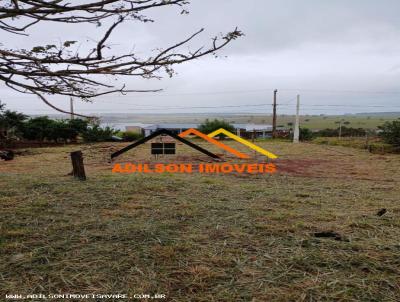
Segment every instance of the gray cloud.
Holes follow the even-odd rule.
[[[229,31],[238,26],[246,35],[221,52],[219,59],[207,58],[176,67],[178,75],[172,79],[166,78],[160,81],[147,81],[139,79],[121,79],[134,88],[165,88],[164,94],[155,96],[136,95],[120,97],[104,97],[92,104],[78,104],[78,109],[87,112],[145,112],[152,105],[190,106],[258,103],[271,102],[271,92],[275,87],[279,89],[282,101],[292,99],[298,92],[303,95],[303,102],[310,104],[378,104],[393,105],[388,110],[399,103],[400,94],[380,93],[367,93],[375,90],[381,92],[399,90],[400,38],[400,2],[395,0],[374,1],[364,0],[300,0],[276,0],[272,1],[256,0],[192,0],[189,15],[180,15],[176,8],[155,10],[149,14],[157,22],[143,24],[132,22],[124,24],[112,38],[113,48],[119,52],[133,49],[144,57],[157,47],[164,47],[180,40],[202,27],[207,29],[192,45],[193,49],[209,42],[213,35]],[[32,32],[28,41],[5,33],[3,40],[7,46],[30,47],[35,45],[62,40],[80,39],[82,51],[90,47],[92,41],[100,38],[105,27],[95,28],[89,26],[67,27],[55,24],[51,26],[38,26]],[[37,100],[2,88],[1,93],[10,108],[36,113],[52,111]],[[196,92],[248,91],[241,93],[196,94]],[[57,97],[53,100],[67,109],[67,100]],[[337,112],[351,112],[348,108],[339,108]],[[353,111],[370,111],[366,108]],[[119,102],[118,106],[108,104]]]

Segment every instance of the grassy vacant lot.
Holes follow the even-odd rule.
[[[0,265],[1,301],[6,293],[126,293],[130,295],[144,293],[163,293],[169,301],[400,301],[400,155],[376,155],[360,150],[333,146],[265,142],[261,144],[281,156],[277,163],[279,173],[271,176],[243,175],[169,175],[112,175],[105,155],[118,147],[101,144],[86,146],[26,150],[10,162],[0,162],[0,192],[1,208]],[[79,182],[66,175],[71,170],[67,152],[77,148],[83,149],[87,167],[88,181]],[[336,238],[317,238],[314,234],[322,231],[333,231],[339,234]],[[380,217],[375,213],[386,207],[387,213]]]
[[[335,129],[339,127],[338,123],[341,119],[344,122],[349,122],[343,126],[355,128],[372,129],[377,129],[378,126],[383,124],[387,121],[391,121],[396,120],[400,116],[375,116],[353,115],[338,115],[340,116],[330,115],[323,116],[315,115],[305,115],[300,118],[301,127],[308,128],[314,130],[319,130],[328,128]],[[249,116],[247,117],[232,117],[227,120],[243,123],[253,123],[272,124],[272,116]],[[295,116],[289,115],[279,115],[277,121],[278,125],[281,126],[288,127],[288,123],[294,124],[295,120]]]
[[[328,128],[335,129],[339,127],[338,123],[341,119],[345,124],[342,124],[347,127],[369,129],[374,129],[388,121],[396,120],[400,116],[381,116],[345,115],[340,116],[302,116],[300,120],[301,126],[314,130],[318,130]],[[279,124],[286,126],[288,122],[293,122],[294,117],[290,116],[283,116],[285,117],[280,117]]]

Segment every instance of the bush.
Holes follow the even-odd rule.
[[[9,139],[16,139],[22,137],[22,131],[24,123],[28,116],[21,113],[15,111],[5,110],[5,104],[0,104],[0,138]]]
[[[229,122],[222,120],[215,119],[211,121],[207,119],[206,120],[203,124],[201,124],[198,129],[198,130],[206,134],[208,134],[222,128],[226,130],[234,133],[235,132],[235,128]]]
[[[23,138],[30,140],[37,140],[42,141],[46,139],[50,140],[54,139],[54,134],[56,131],[56,127],[57,122],[48,118],[49,117],[45,116],[41,117],[32,118],[25,122],[22,130],[23,134]]]
[[[23,138],[30,140],[36,140],[43,141],[45,140],[57,142],[61,141],[65,142],[69,141],[76,140],[78,135],[83,134],[87,129],[87,121],[77,119],[68,121],[62,120],[53,120],[46,117],[41,117],[33,118],[24,123],[22,128]]]
[[[366,134],[366,130],[361,128],[354,128],[342,126],[341,136],[344,137],[356,137],[365,136]],[[328,128],[326,129],[320,130],[314,133],[315,136],[322,137],[338,137],[339,135],[339,128],[335,129],[332,129]]]
[[[313,133],[310,129],[306,128],[300,128],[299,135],[299,140],[302,141],[308,141],[313,139]]]
[[[110,127],[101,128],[99,125],[91,125],[93,126],[88,127],[84,133],[83,132],[82,136],[85,142],[95,142],[110,141],[112,140],[112,136],[116,134],[118,131]]]
[[[381,126],[377,127],[382,131],[379,134],[386,143],[396,147],[400,147],[400,121],[394,121],[390,122],[386,122]]]
[[[343,127],[342,128],[342,136],[345,137],[362,137],[366,135],[367,133],[365,129],[361,128]]]
[[[24,122],[24,121],[29,117],[21,113],[19,113],[15,111],[6,110],[0,114],[0,127],[7,128],[7,129],[14,128],[18,129],[19,130],[21,129]]]
[[[68,120],[68,126],[79,134],[80,134],[84,133],[87,129],[89,124],[87,120],[78,119]]]
[[[0,103],[0,138],[10,139],[10,133],[11,133],[27,140],[44,141],[52,141],[57,142],[61,140],[65,142],[70,141],[75,141],[80,134],[86,142],[94,142],[111,140],[116,131],[110,127],[102,128],[98,125],[89,126],[89,121],[80,119],[66,120],[53,120],[46,116],[32,118],[27,120],[28,116],[14,111],[5,110],[5,105]],[[137,134],[127,134],[126,139],[138,138]]]
[[[23,137],[28,140],[36,140],[43,141],[45,140],[59,142],[60,140],[64,142],[76,140],[80,134],[86,142],[98,142],[111,140],[112,136],[117,132],[110,127],[102,128],[98,125],[89,126],[86,120],[77,119],[65,121],[66,120],[53,120],[46,117],[41,117],[33,118],[24,123],[23,128]]]
[[[127,132],[121,132],[117,135],[120,137],[125,141],[129,141],[128,142],[139,140],[143,138],[143,134],[141,133],[129,131],[125,131]]]
[[[49,132],[49,136],[46,138],[49,140],[53,140],[51,141],[57,142],[60,140],[64,142],[66,142],[69,140],[75,140],[78,134],[78,133],[75,129],[71,128],[68,122],[62,121],[54,121]]]

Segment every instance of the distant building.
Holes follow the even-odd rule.
[[[264,124],[233,124],[234,127],[238,136],[246,138],[268,138],[272,137],[272,125]]]
[[[268,138],[272,136],[272,125],[264,124],[231,124],[235,129],[235,134],[241,137],[248,138]],[[162,124],[154,124],[145,126],[141,128],[142,134],[146,137],[158,130],[163,129],[169,130],[175,134],[179,134],[191,128],[197,129],[201,124],[181,123],[164,123]],[[134,130],[128,125],[125,130],[129,131]],[[135,130],[139,128],[135,128]]]

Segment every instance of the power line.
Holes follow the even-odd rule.
[[[135,95],[135,97],[154,97],[152,96],[161,97],[177,96],[200,95],[206,95],[229,94],[251,93],[260,92],[271,92],[275,90],[274,88],[267,88],[263,89],[236,90],[213,91],[207,92],[184,92],[180,93],[164,94],[161,92],[153,94],[147,93],[143,93],[139,95]],[[400,91],[392,90],[343,90],[321,89],[313,89],[291,88],[281,88],[278,90],[283,91],[308,92],[314,92],[329,93],[333,94],[338,93],[366,94],[400,94]],[[130,97],[130,95],[115,95],[118,97]]]
[[[145,111],[156,110],[174,110],[197,109],[212,109],[235,108],[258,107],[262,107],[273,106],[273,104],[267,103],[260,103],[258,104],[246,104],[230,105],[208,106],[177,106],[139,105],[135,105],[135,107],[124,107],[125,110]],[[306,110],[337,110],[336,108],[400,108],[400,105],[352,105],[330,104],[303,104],[301,108],[309,108]],[[287,103],[276,105],[279,107],[292,108],[293,104]],[[85,110],[93,110],[91,109],[79,109],[80,111]],[[112,104],[118,104],[113,102]],[[146,108],[140,108],[144,106]],[[125,105],[130,105],[128,104],[122,104]],[[320,108],[318,109],[314,107]],[[335,107],[335,109],[331,108]]]
[[[229,108],[252,107],[260,107],[271,106],[274,104],[268,103],[246,104],[229,105],[207,106],[181,106],[167,105],[167,106],[155,104],[140,104],[127,102],[113,101],[108,103],[109,104],[104,103],[104,105],[111,105],[115,104],[120,105],[130,105],[135,106],[134,108],[139,110],[164,109],[202,109],[225,108]],[[341,107],[346,108],[344,107],[365,108],[363,107],[372,108],[384,108],[388,107],[393,108],[400,108],[400,105],[384,104],[364,104],[360,105],[342,104],[303,104],[302,107]],[[290,107],[293,105],[292,102],[297,99],[294,97],[281,103],[277,103],[277,106],[285,106]],[[144,107],[146,108],[139,108]]]
[[[366,107],[371,108],[369,107],[383,108],[387,107],[394,108],[400,108],[400,105],[352,105],[334,104],[305,104],[301,106],[304,107],[340,107],[338,108],[345,107],[357,107],[361,108]],[[287,104],[280,104],[280,106],[284,106]]]
[[[266,88],[262,89],[235,90],[210,91],[208,92],[188,92],[174,93],[166,94],[162,92],[154,93],[131,93],[127,95],[116,94],[108,97],[115,97],[119,98],[130,97],[163,97],[178,96],[201,95],[207,95],[230,94],[255,93],[258,92],[271,92],[275,90],[275,88]],[[323,89],[315,89],[293,88],[279,88],[280,91],[310,92],[331,93],[331,94],[340,93],[365,94],[400,94],[400,90],[345,90]],[[27,97],[19,96],[8,96],[5,98],[19,98],[21,99],[25,98],[29,98],[32,96],[25,96]],[[105,98],[105,96],[100,96],[99,99]]]
[[[273,106],[273,104],[266,103],[262,104],[249,104],[231,105],[209,106],[167,106],[149,105],[145,106],[141,105],[137,105],[137,107],[124,107],[128,109],[141,110],[154,110],[158,109],[167,110],[172,110],[195,109],[213,109],[232,108],[255,107],[260,107]],[[351,105],[329,104],[305,104],[301,107],[321,107],[322,109],[325,107],[350,108],[400,108],[400,105]],[[278,108],[280,106],[288,107],[292,108],[293,104],[285,103],[287,104],[277,104]],[[141,107],[148,107],[146,108],[139,108]]]

